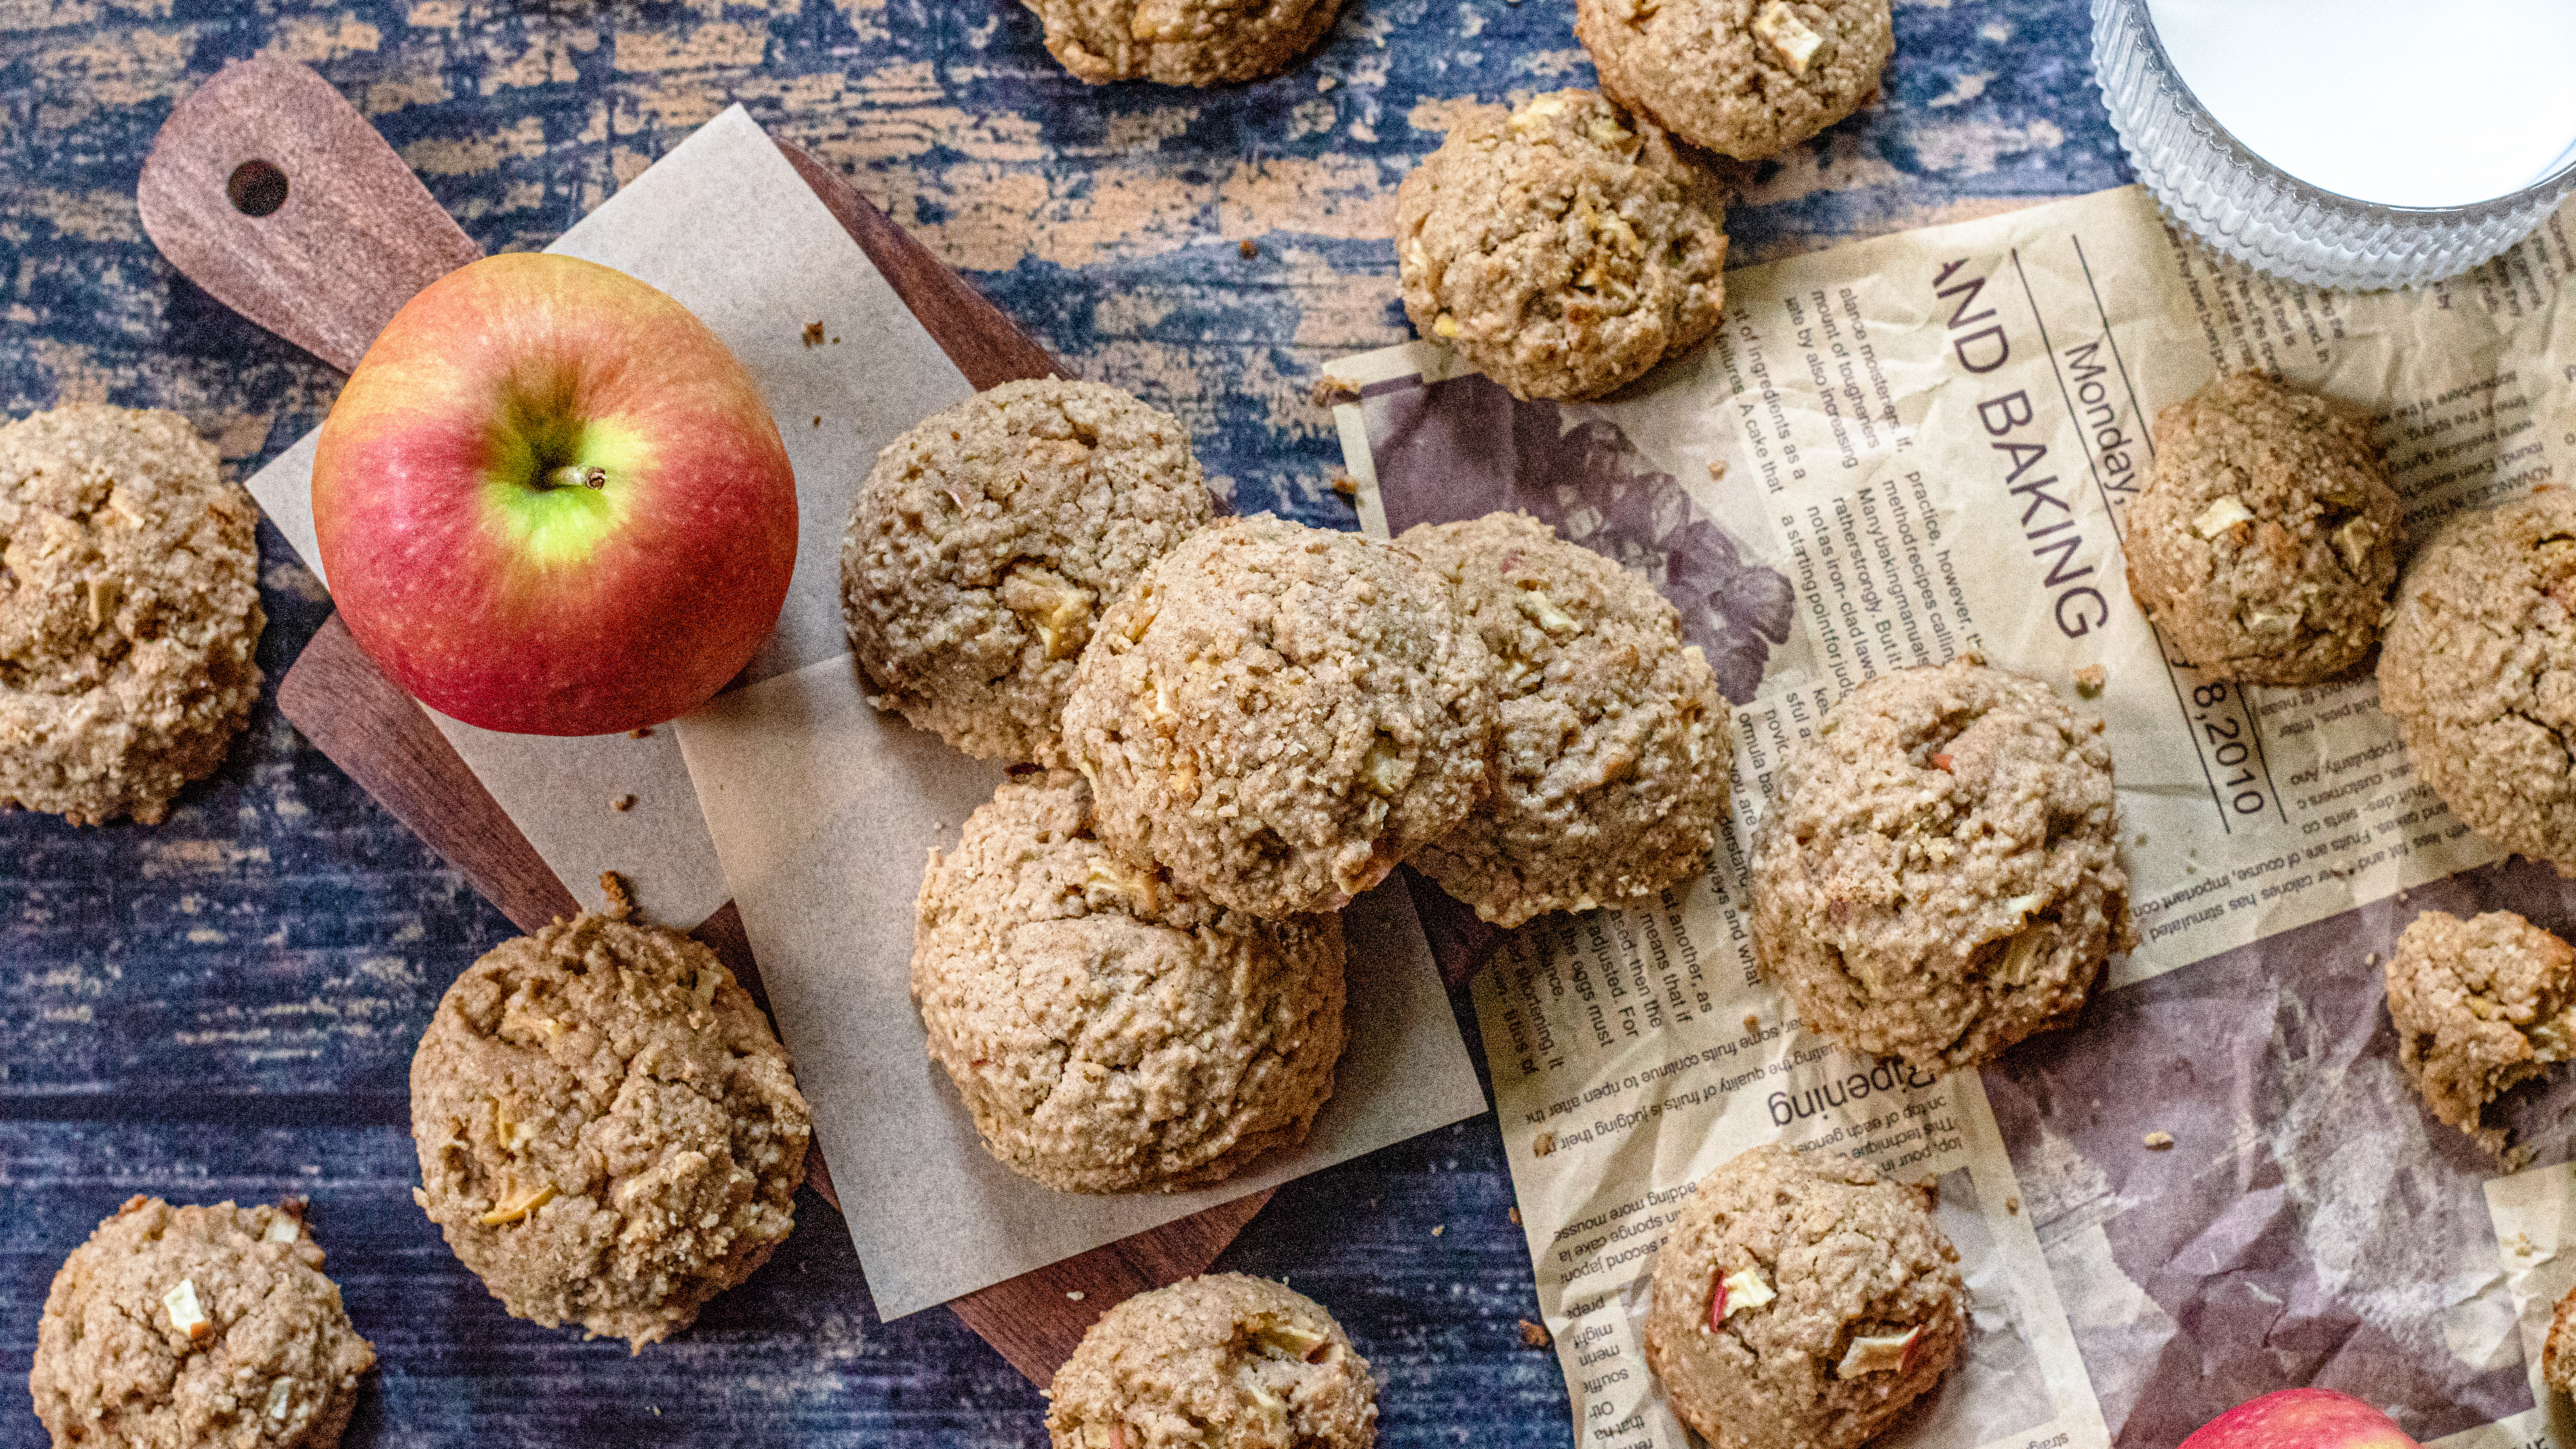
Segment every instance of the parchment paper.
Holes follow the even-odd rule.
[[[1977,1303],[1969,1363],[1895,1441],[1953,1446],[2167,1445],[2234,1401],[2295,1382],[2341,1387],[2387,1406],[2417,1439],[2504,1449],[2544,1434],[2495,1232],[2478,1192],[2501,1166],[2425,1113],[2398,1073],[2379,966],[2418,909],[2511,907],[2564,932],[2576,902],[2549,871],[2503,864],[2416,779],[2368,675],[2318,690],[2236,689],[2172,664],[2126,592],[2118,525],[2152,460],[2151,419],[2226,369],[2265,367],[2374,416],[2416,540],[2444,515],[2560,478],[2576,442],[2568,406],[2576,343],[2562,325],[2567,216],[2471,277],[2409,294],[2331,295],[2260,277],[2206,254],[2133,187],[1732,272],[1720,335],[1607,405],[1523,404],[1424,344],[1354,358],[1333,370],[1362,393],[1336,416],[1372,531],[1518,506],[1656,581],[1738,705],[1734,815],[1706,874],[1652,908],[1534,922],[1475,983],[1480,1023],[1544,1307],[1589,1449],[1682,1445],[1686,1437],[1643,1368],[1636,1325],[1665,1213],[1702,1171],[1763,1140],[1865,1157],[1899,1177],[1937,1174]],[[1783,750],[1864,677],[1973,650],[2074,692],[2078,669],[2100,665],[2140,949],[2116,961],[2075,1029],[2025,1044],[1983,1073],[1927,1082],[1841,1052],[1801,1026],[1754,969],[1744,917],[1746,850]],[[2544,1163],[2569,1155],[2562,1080],[2506,1104]],[[1960,1235],[1968,1204],[1987,1232]]]
[[[565,234],[553,249],[619,268],[669,292],[727,342],[759,383],[795,465],[800,513],[799,557],[778,630],[730,694],[642,740],[611,736],[559,740],[491,733],[430,713],[463,758],[577,898],[596,905],[601,870],[625,872],[653,917],[690,924],[735,899],[819,1133],[880,1314],[897,1317],[1479,1112],[1486,1105],[1410,902],[1399,885],[1377,891],[1348,911],[1350,1043],[1332,1100],[1307,1144],[1219,1187],[1190,1194],[1102,1199],[1053,1194],[998,1167],[982,1149],[956,1093],[926,1058],[926,1038],[907,992],[914,901],[929,844],[947,845],[1001,775],[867,707],[839,619],[838,552],[852,493],[886,442],[973,390],[755,123],[737,105],[710,122]],[[254,494],[304,560],[319,570],[309,503],[313,439],[307,436],[250,481]],[[618,794],[637,796],[628,814],[609,808]]]
[[[1302,1148],[1261,1158],[1247,1174],[1201,1192],[1097,1197],[1056,1193],[1009,1172],[985,1153],[957,1092],[926,1055],[926,1033],[908,994],[913,912],[929,847],[952,848],[967,813],[988,799],[1003,770],[965,757],[866,704],[846,655],[730,693],[691,719],[683,741],[730,879],[847,1214],[879,1314],[891,1319],[1485,1110],[1485,1102],[1403,883],[1390,881],[1346,910],[1349,1041],[1332,1096]]]
[[[964,378],[748,114],[736,105],[712,120],[566,232],[550,249],[616,267],[668,292],[710,326],[747,366],[776,419],[797,477],[801,532],[795,578],[777,633],[754,660],[746,677],[764,678],[846,650],[827,581],[834,580],[849,492],[881,447],[920,418],[972,394]],[[432,712],[430,716],[578,901],[597,907],[599,872],[620,870],[655,918],[693,926],[727,899],[722,868],[697,804],[674,727],[636,741],[621,735],[566,739],[496,734]],[[307,436],[252,478],[248,486],[291,546],[319,574],[309,497],[314,438]],[[826,328],[821,346],[804,341],[811,321]],[[621,814],[608,802],[629,793],[636,804]]]

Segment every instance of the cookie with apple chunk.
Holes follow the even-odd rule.
[[[222,477],[216,451],[176,412],[75,404],[0,426],[0,804],[57,814],[74,824],[98,824],[123,815],[149,825],[163,820],[184,784],[214,772],[257,699],[263,677],[253,658],[265,621],[258,594],[257,510],[244,489]]]
[[[136,1194],[71,1252],[50,1287],[39,1322],[29,1386],[36,1414],[60,1449],[167,1449],[171,1446],[255,1446],[259,1449],[329,1449],[339,1441],[376,1354],[345,1313],[339,1287],[321,1271],[326,1257],[304,1221],[301,1206],[180,1206]]]
[[[2542,1369],[2545,1382],[2561,1393],[2576,1393],[2576,1289],[2572,1289],[2556,1303],[2544,1345]]]
[[[1108,1310],[1052,1379],[1047,1427],[1055,1449],[1362,1449],[1374,1443],[1377,1409],[1370,1367],[1329,1312],[1313,1300],[1267,1279],[1230,1273],[1202,1276],[1138,1295]]]
[[[1954,1248],[1933,1222],[1928,1191],[1884,1180],[1865,1163],[1822,1152],[1805,1155],[1773,1143],[1740,1154],[1709,1174],[1682,1208],[1658,1257],[1646,1330],[1646,1357],[1676,1414],[1708,1441],[1732,1449],[1856,1449],[1937,1384],[1966,1342],[1965,1289]]]
[[[2576,1052],[2576,947],[2511,911],[2486,912],[2466,921],[2441,911],[2426,911],[2402,932],[2383,973],[2389,1010],[2398,1034],[2401,1069],[2435,1115],[2513,1165],[2528,1149],[2507,1149],[2508,1131],[2483,1123],[2485,1107],[2505,1092]]]
[[[1184,425],[1117,388],[1052,378],[1003,384],[926,419],[882,451],[857,496],[842,552],[844,618],[854,652],[881,705],[978,758],[1066,765],[1058,739],[1058,720],[1095,621],[1150,564],[1210,519],[1214,511]]]
[[[640,1348],[687,1327],[710,1298],[750,1276],[789,1234],[811,1135],[811,1113],[793,1080],[788,1055],[755,1002],[705,945],[672,929],[632,920],[621,882],[609,913],[586,912],[498,946],[465,971],[444,995],[410,1065],[411,1127],[423,1182],[414,1197],[462,1260],[511,1314],[553,1327],[567,1321]]]

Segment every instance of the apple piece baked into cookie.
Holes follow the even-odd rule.
[[[2400,1067],[2437,1118],[2471,1136],[2484,1148],[2517,1164],[2529,1150],[2507,1148],[2507,1130],[2483,1122],[2486,1107],[2505,1092],[2576,1053],[2576,947],[2511,911],[2487,912],[2465,920],[2440,911],[2426,911],[2405,927],[2383,972],[2389,1012],[2399,1035]]]
[[[1700,648],[1683,642],[1678,613],[1641,574],[1567,540],[1527,514],[1495,513],[1476,520],[1415,526],[1399,538],[1453,583],[1463,614],[1497,662],[1501,683],[1497,792],[1488,805],[1416,855],[1414,865],[1487,920],[1509,929],[1545,912],[1626,905],[1648,897],[1701,871],[1728,803],[1732,713]]]
[[[1508,114],[1463,122],[1399,185],[1397,247],[1404,307],[1420,336],[1454,345],[1464,359],[1518,397],[1574,400],[1602,396],[1699,343],[1718,324],[1723,303],[1724,199],[1712,177],[1679,154],[1664,133],[1589,91],[1566,90],[1536,96]]]
[[[1459,825],[1488,794],[1497,711],[1491,659],[1475,630],[1460,617],[1446,581],[1407,547],[1262,516],[1216,522],[1155,563],[1104,616],[1080,662],[1064,718],[1065,747],[1092,784],[1097,831],[1114,852],[1130,862],[1158,864],[1192,894],[1268,919],[1339,909],[1421,847]]]
[[[751,1275],[789,1234],[811,1135],[811,1113],[792,1079],[789,1059],[757,1005],[706,946],[674,930],[632,920],[620,886],[611,912],[584,914],[498,946],[467,969],[443,996],[410,1066],[411,1127],[424,1185],[414,1195],[457,1254],[511,1314],[553,1327],[567,1320],[640,1348],[685,1328],[709,1299]]]
[[[1752,932],[1759,967],[1788,993],[1805,1021],[1858,1053],[1895,1056],[1935,1072],[1978,1066],[2034,1032],[2066,1024],[2082,1006],[2109,955],[2130,945],[2126,874],[2116,861],[2117,809],[2102,721],[2075,713],[2038,680],[1965,659],[1891,672],[1866,681],[1828,711],[1813,735],[1792,748],[1754,843]]]
[[[254,653],[266,620],[258,596],[257,508],[245,490],[222,478],[216,451],[177,413],[76,404],[0,426],[0,803],[61,815],[73,824],[98,824],[123,815],[149,825],[163,820],[184,784],[214,772],[250,713],[263,680]]]
[[[295,1207],[171,1206],[138,1194],[68,1256],[50,1288],[39,1324],[30,1386],[36,1413],[57,1445],[95,1449],[163,1449],[186,1445],[250,1445],[288,1449],[329,1449],[338,1442],[355,1406],[360,1378],[377,1360],[371,1345],[355,1331],[343,1307],[339,1287],[321,1272],[325,1256]]]
[[[927,418],[882,451],[856,498],[842,551],[844,618],[854,652],[883,704],[976,757],[1064,765],[1058,725],[1079,658],[1099,617],[1147,567],[1211,518],[1213,510],[1187,431],[1178,421],[1112,386],[1053,378],[1003,384]]]
[[[2183,655],[2211,677],[2274,685],[2305,685],[2327,681],[2360,665],[2377,642],[2398,571],[2399,505],[2366,422],[2259,374],[2241,372],[2160,413],[2154,434],[2158,450],[2149,482],[2127,511],[2124,539],[2131,592]]]
[[[1268,1279],[1215,1273],[1131,1297],[1101,1317],[1052,1380],[1047,1424],[1053,1449],[1197,1449],[1220,1444],[1230,1449],[1370,1449],[1378,1411],[1369,1366],[1331,1315],[1314,1301]]]
[[[1676,1413],[1708,1442],[1736,1449],[1857,1449],[1941,1379],[1967,1340],[1966,1292],[1953,1247],[1934,1223],[1927,1190],[1882,1180],[1866,1163],[1820,1152],[1804,1156],[1772,1143],[1746,1151],[1710,1173],[1680,1210],[1657,1260],[1645,1336],[1646,1357]]]

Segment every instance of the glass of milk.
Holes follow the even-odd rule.
[[[2304,282],[2364,289],[2432,282],[2477,266],[2529,234],[2576,184],[2576,0],[2094,0],[2096,74],[2115,126],[2140,178],[2168,210],[2210,244],[2262,270]]]

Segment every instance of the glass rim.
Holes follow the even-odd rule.
[[[2233,160],[2250,164],[2288,190],[2301,202],[2336,206],[2399,219],[2449,220],[2467,217],[2508,216],[2537,203],[2554,202],[2576,182],[2576,138],[2572,138],[2566,163],[2524,188],[2475,202],[2443,206],[2410,206],[2366,200],[2310,183],[2267,159],[2231,131],[2200,98],[2172,60],[2157,28],[2149,0],[2106,0],[2132,12],[2155,59],[2162,82],[2177,90]]]

